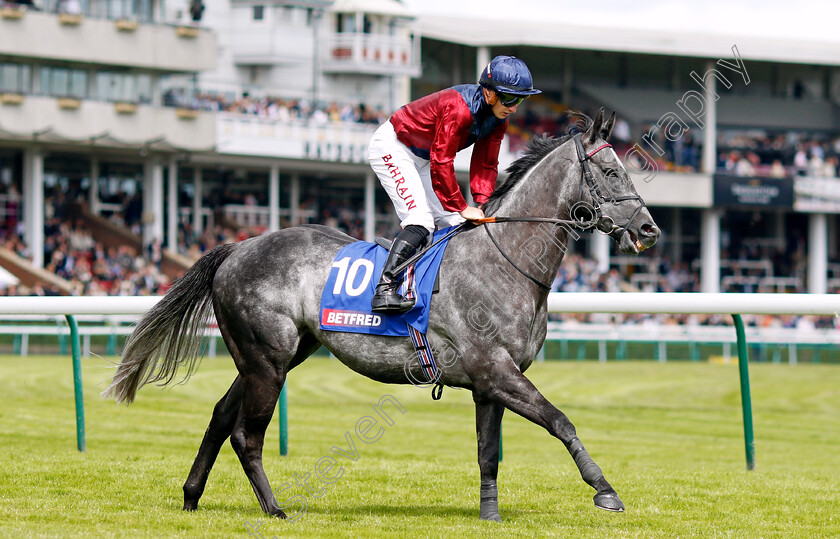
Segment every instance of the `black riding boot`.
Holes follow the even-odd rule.
[[[416,225],[409,225],[397,236],[392,245],[381,276],[371,301],[372,312],[405,313],[415,305],[415,299],[408,299],[397,293],[400,286],[400,276],[394,274],[394,270],[403,263],[420,247],[425,243],[426,235],[426,229]]]

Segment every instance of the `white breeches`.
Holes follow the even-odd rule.
[[[443,228],[459,224],[465,220],[458,213],[444,210],[432,186],[429,161],[416,155],[406,146],[397,139],[394,129],[389,120],[376,130],[369,143],[368,158],[372,168],[393,203],[402,228],[411,225],[419,225],[424,227],[431,233],[437,228]]]

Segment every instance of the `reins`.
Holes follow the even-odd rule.
[[[394,270],[397,275],[420,259],[426,252],[441,242],[463,231],[468,227],[475,227],[488,224],[511,222],[522,222],[545,223],[568,226],[584,231],[598,227],[604,217],[601,208],[601,202],[616,203],[629,200],[638,200],[640,203],[636,210],[624,225],[617,225],[613,222],[609,230],[601,230],[609,234],[619,230],[626,230],[645,206],[644,200],[638,195],[615,197],[606,197],[601,194],[588,161],[594,155],[603,149],[613,147],[608,143],[603,144],[587,154],[584,149],[581,139],[581,134],[577,133],[573,137],[581,169],[579,201],[572,206],[570,213],[573,219],[566,220],[558,218],[493,216],[463,222],[445,235],[413,255]],[[491,241],[503,257],[518,271],[542,289],[550,291],[550,286],[543,283],[518,266],[504,250],[492,234],[489,227],[484,226]],[[584,184],[588,188],[592,200],[591,204],[582,200]],[[588,213],[588,218],[574,218],[583,212]]]
[[[552,218],[528,217],[497,217],[493,216],[472,220],[466,221],[458,225],[452,230],[429,245],[417,252],[403,263],[394,269],[395,274],[401,273],[411,265],[415,263],[428,251],[446,239],[458,234],[468,228],[492,223],[515,222],[530,222],[549,223],[557,225],[564,225],[571,226],[580,230],[587,230],[593,228],[596,223],[594,220],[567,220]],[[512,264],[519,269],[506,254],[491,235],[491,239],[503,256]],[[577,203],[572,210],[574,212],[576,208],[582,207],[589,211],[590,205],[586,203]],[[525,275],[533,280],[534,279],[526,274]],[[485,227],[489,234],[489,228]],[[537,283],[543,286],[542,283]]]

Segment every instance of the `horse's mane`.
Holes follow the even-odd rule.
[[[496,210],[504,197],[526,176],[527,172],[543,159],[547,155],[579,132],[586,132],[593,123],[591,118],[579,111],[569,110],[566,114],[570,120],[570,124],[565,134],[558,138],[551,135],[540,135],[530,139],[523,155],[512,163],[507,169],[508,177],[502,184],[497,187],[488,199],[484,206],[484,212],[489,215]]]

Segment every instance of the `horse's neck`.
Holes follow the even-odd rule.
[[[561,147],[554,150],[528,171],[512,190],[507,194],[493,215],[508,217],[531,217],[569,219],[569,208],[577,201],[578,191],[574,176],[574,165],[576,161],[566,148]],[[568,226],[544,223],[493,225],[493,234],[504,248],[520,252],[525,271],[549,285],[556,275],[567,247],[569,234],[576,234]]]
[[[565,145],[549,153],[529,170],[525,174],[501,202],[495,215],[518,217],[535,217],[569,219],[569,209],[577,200],[577,192],[572,172],[576,160],[572,160]]]

